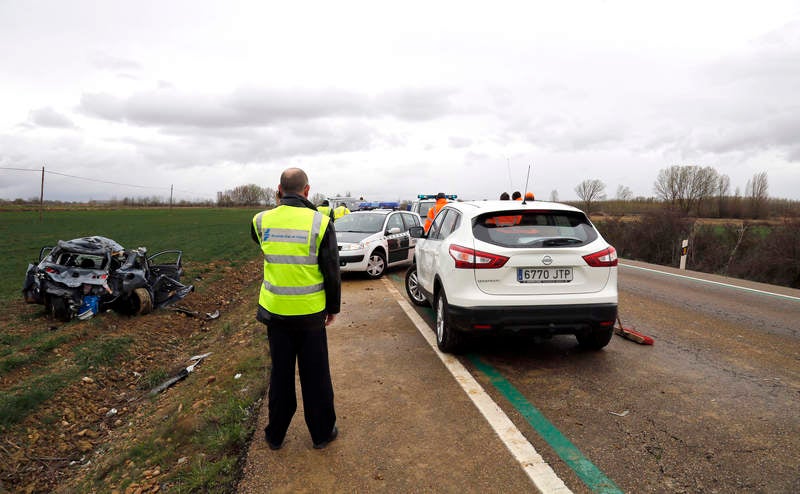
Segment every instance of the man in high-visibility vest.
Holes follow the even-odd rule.
[[[317,206],[317,210],[329,217],[332,222],[334,219],[333,210],[330,206],[328,200],[323,200],[319,206]]]
[[[344,202],[341,202],[339,206],[334,209],[334,219],[337,220],[342,217],[346,215],[351,213],[351,211],[349,210]]]
[[[306,421],[315,449],[324,448],[338,436],[328,355],[326,326],[332,324],[340,311],[341,285],[337,243],[333,223],[308,201],[309,188],[307,175],[300,168],[289,168],[282,173],[278,187],[279,207],[255,214],[250,227],[251,235],[260,246],[264,256],[264,279],[260,290],[257,320],[266,324],[272,365],[269,381],[268,404],[269,420],[265,430],[265,439],[271,449],[280,449],[297,406],[295,391],[295,361],[299,371]]]
[[[442,191],[436,195],[436,201],[434,205],[428,211],[426,220],[424,224],[424,230],[426,234],[428,232],[436,215],[448,202],[446,196]]]

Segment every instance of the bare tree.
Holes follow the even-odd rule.
[[[719,217],[725,217],[729,214],[728,210],[729,208],[727,204],[728,198],[730,194],[730,180],[729,176],[723,174],[719,176],[717,188],[717,208]]]
[[[264,190],[264,202],[265,206],[276,206],[278,202],[277,197],[277,192],[274,188],[266,187]]]
[[[599,201],[605,199],[605,185],[600,179],[586,179],[576,186],[575,191],[578,196],[584,203],[584,210],[587,214],[591,212],[592,205]]]
[[[694,209],[699,212],[704,201],[711,197],[719,185],[719,175],[713,167],[686,166],[674,165],[670,167],[660,170],[654,186],[655,194],[674,208],[678,208],[687,214]]]
[[[557,202],[559,201],[559,197],[558,192],[556,189],[553,189],[550,194],[550,202]]]
[[[766,216],[767,213],[766,208],[768,197],[768,181],[767,172],[761,172],[753,175],[752,179],[747,182],[746,191],[750,203],[751,213],[754,218],[760,218]]]
[[[616,197],[618,200],[627,201],[632,200],[633,194],[630,188],[626,186],[620,184],[617,188]]]
[[[320,205],[326,198],[327,197],[323,194],[319,193],[316,193],[311,196],[310,201],[311,202],[315,205]]]
[[[251,184],[238,186],[231,190],[227,190],[222,192],[217,192],[217,202],[219,206],[256,206],[260,205],[265,201],[270,201],[266,194],[268,189],[264,189],[257,185]]]

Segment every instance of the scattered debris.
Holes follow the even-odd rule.
[[[179,306],[171,307],[171,310],[180,313],[193,317],[201,317],[205,320],[213,320],[219,318],[220,314],[218,310],[210,313],[205,313],[202,316],[201,313],[184,307]]]
[[[628,409],[624,411],[619,413],[617,412],[609,411],[609,413],[616,416],[623,417],[627,416],[629,413]]]
[[[178,374],[164,382],[150,391],[150,395],[154,396],[162,392],[179,381],[186,378],[202,360],[212,354],[209,352],[204,354],[193,356],[188,360],[193,361],[193,363],[180,371]]]

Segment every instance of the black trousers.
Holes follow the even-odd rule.
[[[303,317],[296,320],[288,319],[274,319],[266,323],[272,363],[268,395],[269,424],[266,428],[266,434],[272,443],[282,443],[297,407],[295,388],[295,362],[297,362],[303,399],[305,421],[314,444],[326,441],[336,421],[333,389],[331,380],[324,315],[318,317]]]

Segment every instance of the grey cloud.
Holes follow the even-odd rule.
[[[37,126],[55,128],[74,128],[75,125],[69,118],[50,107],[46,107],[34,110],[29,112],[29,122]]]
[[[103,52],[97,52],[92,55],[92,63],[96,68],[113,71],[136,71],[141,69],[143,67],[137,62],[119,57]]]
[[[798,153],[797,137],[800,133],[800,100],[797,96],[800,77],[800,21],[795,21],[753,43],[752,49],[748,54],[721,60],[703,70],[700,75],[712,86],[711,91],[716,97],[703,101],[685,101],[682,107],[694,122],[703,122],[703,127],[693,133],[691,143],[697,150],[715,153],[738,152],[750,152],[773,148],[786,155],[789,159],[796,160]]]
[[[469,138],[459,137],[454,136],[449,138],[449,142],[451,147],[456,148],[465,148],[471,146],[473,142],[473,140]]]
[[[321,121],[295,122],[287,125],[257,128],[239,128],[218,130],[182,128],[176,132],[162,135],[158,140],[129,139],[127,143],[149,162],[163,164],[181,168],[221,162],[252,163],[329,153],[333,154],[368,149],[383,138],[373,127],[357,122],[330,119]]]
[[[403,120],[420,121],[433,119],[454,113],[455,109],[451,100],[454,91],[446,89],[407,89],[387,92],[379,96],[376,105],[383,114],[394,116]]]
[[[178,127],[206,127],[215,128],[255,126],[260,127],[296,120],[309,120],[336,117],[363,118],[376,118],[382,116],[391,116],[403,120],[428,120],[444,116],[453,111],[449,98],[449,92],[440,90],[411,90],[386,93],[373,99],[358,93],[336,90],[302,90],[240,89],[228,95],[189,94],[167,86],[156,90],[134,94],[126,99],[103,93],[87,93],[82,96],[79,107],[80,111],[91,116],[112,121],[125,122],[147,126]]]

